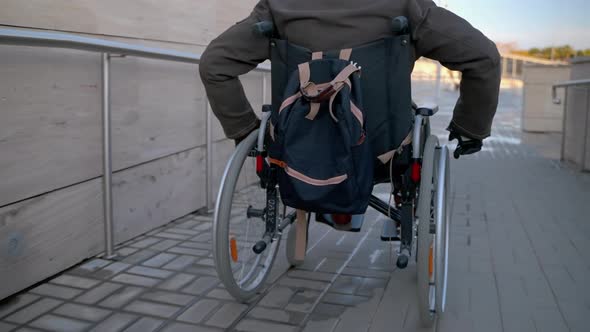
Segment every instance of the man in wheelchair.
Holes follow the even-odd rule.
[[[450,138],[459,140],[458,150],[460,154],[469,154],[481,150],[481,141],[490,135],[492,120],[497,107],[500,78],[500,56],[494,43],[464,20],[451,12],[437,6],[431,0],[338,0],[261,0],[248,17],[232,26],[209,44],[201,59],[200,72],[213,111],[220,121],[227,137],[239,141],[258,126],[259,122],[248,101],[238,77],[252,70],[260,63],[271,58],[268,38],[253,31],[253,25],[261,21],[271,21],[282,38],[315,51],[346,48],[364,44],[391,35],[391,18],[402,16],[408,17],[411,38],[412,60],[417,60],[422,56],[439,61],[447,68],[461,72],[460,97],[455,107],[453,119],[449,126]]]
[[[200,72],[213,112],[220,121],[227,137],[241,143],[227,166],[216,206],[214,252],[217,270],[228,291],[239,300],[248,300],[260,288],[272,262],[282,230],[297,218],[297,228],[290,227],[287,252],[292,266],[302,263],[301,240],[305,249],[307,238],[307,222],[304,211],[314,211],[318,220],[351,230],[355,212],[363,213],[368,205],[401,224],[401,242],[397,266],[404,269],[412,250],[412,239],[417,237],[417,260],[425,262],[418,266],[420,299],[425,309],[420,314],[425,325],[431,324],[434,311],[444,311],[448,242],[446,198],[449,191],[448,152],[430,132],[428,119],[439,108],[414,105],[411,98],[410,76],[415,61],[422,56],[440,61],[445,67],[462,72],[459,97],[448,128],[450,140],[459,140],[454,157],[480,152],[484,139],[490,135],[492,121],[497,107],[500,81],[500,56],[494,43],[463,19],[427,0],[261,0],[248,17],[232,26],[211,42],[201,57]],[[260,208],[247,206],[247,217],[264,219],[265,225],[253,248],[251,240],[241,240],[231,229],[235,217],[233,195],[242,164],[247,157],[256,157],[256,171],[262,181],[266,197]],[[272,63],[272,105],[263,109],[262,120],[257,117],[246,97],[239,78],[269,58]],[[316,175],[299,171],[338,154],[338,141],[329,141],[344,132],[343,139],[354,143],[342,160],[351,160],[359,174],[333,175],[324,167]],[[363,189],[344,187],[353,175],[364,182],[363,175],[371,177],[372,184],[392,181],[396,204],[392,207]],[[247,260],[255,258],[254,267],[245,270],[239,248],[241,242],[247,243],[255,254],[247,253]],[[276,139],[293,151],[305,151],[296,158],[272,150]],[[296,112],[305,116],[289,134],[285,132],[286,119]],[[300,209],[289,216],[278,208],[278,186],[285,205]],[[333,126],[332,130],[318,125],[322,120]],[[281,180],[284,173],[294,178],[292,182]],[[324,188],[335,185],[343,186],[329,192]],[[371,169],[363,162],[371,158]],[[289,245],[297,253],[290,256]],[[326,210],[346,213],[322,213]],[[267,267],[256,273],[258,266]],[[241,270],[233,265],[240,262]]]

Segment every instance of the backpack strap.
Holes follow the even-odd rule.
[[[342,49],[340,52],[339,58],[342,60],[349,61],[351,56],[352,50],[353,49],[349,48],[347,49]]]
[[[319,60],[323,58],[323,52],[319,51],[321,52],[313,52],[312,55],[311,59],[314,60]]]

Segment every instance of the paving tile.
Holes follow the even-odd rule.
[[[212,235],[210,232],[206,232],[191,238],[191,241],[198,242],[207,242],[211,241],[212,237]]]
[[[4,318],[4,320],[8,322],[15,323],[23,324],[51,310],[56,307],[62,303],[62,301],[46,298],[44,298],[36,302],[23,308],[16,312]]]
[[[182,234],[187,235],[191,235],[193,236],[198,234],[199,232],[194,230],[179,228],[169,228],[165,231],[168,233]]]
[[[213,267],[215,264],[213,259],[211,258],[202,258],[204,259],[200,259],[197,264],[207,266]]]
[[[139,317],[134,315],[123,313],[116,313],[111,316],[90,330],[90,332],[117,332],[121,331]]]
[[[184,247],[198,249],[208,250],[212,250],[212,245],[208,243],[193,242],[187,241],[180,244],[179,243],[179,247]]]
[[[39,299],[39,296],[33,294],[25,293],[26,294],[21,294],[13,296],[7,299],[2,300],[0,307],[0,318],[1,318]]]
[[[193,230],[202,231],[204,231],[212,229],[213,223],[213,218],[211,215],[210,219],[200,223],[197,226],[193,227]]]
[[[151,258],[157,254],[157,252],[152,250],[144,249],[142,250],[137,252],[123,259],[122,262],[130,264],[138,264]]]
[[[370,299],[369,298],[361,296],[343,294],[333,293],[326,293],[324,297],[322,298],[322,302],[332,304],[348,306],[355,306],[361,303],[366,302]]]
[[[187,240],[191,237],[188,235],[182,234],[178,234],[166,232],[161,232],[156,234],[155,235],[155,236],[168,239],[179,240]]]
[[[95,258],[79,266],[78,268],[86,270],[90,272],[93,272],[111,263],[110,261],[102,259],[97,259]]]
[[[285,332],[294,332],[298,330],[298,327],[288,325],[268,322],[251,319],[246,319],[241,321],[236,327],[236,331],[240,331],[257,332],[262,331]]]
[[[326,317],[338,318],[339,317],[347,310],[346,306],[320,302],[314,310],[314,314],[317,314]]]
[[[312,280],[330,282],[334,278],[335,274],[315,271],[311,271],[294,269],[295,270],[290,270],[287,274],[289,277],[296,278]]]
[[[89,290],[78,297],[74,301],[79,303],[88,304],[94,304],[103,299],[115,291],[119,289],[124,286],[120,285],[106,282],[94,288]]]
[[[117,250],[117,254],[123,257],[126,257],[135,253],[139,250],[138,249],[129,247],[124,247]]]
[[[210,251],[206,250],[189,248],[181,247],[174,247],[169,249],[168,248],[167,252],[178,254],[190,255],[202,257],[206,257]]]
[[[111,312],[109,310],[101,309],[95,307],[84,305],[66,303],[53,311],[53,313],[69,317],[74,318],[90,321],[99,321],[103,319],[108,316]]]
[[[162,241],[162,239],[156,238],[148,237],[132,244],[129,246],[136,248],[144,249],[148,247],[161,241]]]
[[[248,307],[247,305],[236,303],[226,303],[210,318],[207,320],[206,325],[208,325],[222,328],[226,328],[230,326]]]
[[[269,293],[261,300],[260,305],[268,307],[279,308],[284,308],[289,302],[295,293],[295,291],[290,288],[277,286],[271,289]]]
[[[194,325],[183,323],[172,323],[170,324],[165,326],[165,328],[160,331],[165,332],[220,332],[224,330],[210,327],[206,327]]]
[[[321,293],[316,291],[304,290],[297,292],[290,300],[288,305],[284,309],[291,311],[309,313],[313,308],[313,306]]]
[[[20,329],[13,331],[16,332],[43,332],[42,330],[30,328],[31,327],[21,327],[23,328],[18,328]]]
[[[172,270],[176,270],[178,271],[183,270],[187,267],[193,264],[197,259],[198,258],[190,256],[182,255],[184,256],[180,256],[173,260],[169,263],[163,266],[164,269]]]
[[[150,317],[143,317],[124,330],[126,332],[150,332],[154,331],[163,325],[164,321],[162,320],[155,319]]]
[[[382,293],[387,285],[387,280],[383,279],[373,278],[363,278],[361,286],[356,290],[355,294],[358,295],[371,297]]]
[[[98,305],[109,308],[119,308],[123,306],[141,294],[145,290],[138,287],[133,287],[129,286],[121,289],[119,289],[109,296]]]
[[[154,268],[139,266],[134,266],[126,271],[127,273],[140,275],[149,277],[158,278],[166,278],[172,275],[173,273],[174,272]]]
[[[142,297],[144,299],[151,300],[151,301],[164,303],[183,306],[189,303],[194,300],[193,296],[174,293],[170,292],[162,291],[153,291],[143,294]]]
[[[363,277],[347,276],[339,276],[331,286],[329,290],[330,292],[348,294],[354,294],[361,286],[363,282]]]
[[[287,277],[282,279],[278,282],[281,285],[298,288],[303,288],[321,291],[328,287],[329,283],[325,282],[308,280],[291,278]]]
[[[268,308],[257,306],[248,313],[247,318],[272,321],[293,325],[298,325],[304,321],[306,314],[301,312],[297,312],[289,311],[278,309]]]
[[[29,324],[34,327],[52,331],[74,332],[81,331],[85,331],[90,325],[90,323],[85,322],[69,318],[66,318],[53,315],[45,315]]]
[[[31,293],[64,299],[71,299],[82,293],[82,290],[73,288],[45,283],[31,290]]]
[[[330,332],[335,331],[337,325],[339,321],[337,318],[326,317],[316,314],[312,314],[309,321],[305,326],[302,332]]]
[[[19,326],[11,324],[5,323],[0,321],[0,331],[7,332],[5,331],[10,331],[18,327]]]
[[[178,228],[187,229],[191,229],[199,225],[200,224],[198,221],[194,220],[188,220],[178,224],[176,227]]]
[[[219,288],[215,288],[217,289],[214,289],[207,294],[207,297],[224,300],[234,300],[234,299],[227,291],[227,290]]]
[[[342,272],[342,275],[358,276],[375,278],[388,279],[390,278],[391,272],[384,271],[371,269],[366,269],[354,268],[346,266]]]
[[[187,267],[184,271],[184,272],[198,275],[204,275],[218,277],[218,276],[217,272],[214,267],[206,267],[204,266],[194,265]]]
[[[194,281],[182,290],[183,292],[195,295],[200,295],[208,291],[219,283],[219,279],[212,277],[205,276],[201,277]]]
[[[119,262],[115,262],[91,274],[92,277],[104,279],[110,278],[125,270],[131,266],[130,264]]]
[[[182,307],[170,305],[138,300],[135,300],[130,304],[125,307],[125,310],[136,313],[150,315],[160,317],[168,318],[178,312]]]
[[[157,286],[158,288],[168,290],[177,290],[183,287],[188,284],[193,280],[197,277],[196,276],[188,274],[182,273],[180,273],[168,279],[162,283]]]
[[[93,287],[101,282],[98,280],[68,275],[62,275],[50,281],[51,283],[59,285],[79,288],[86,289]]]
[[[194,323],[199,323],[203,321],[208,315],[216,310],[220,303],[219,301],[207,299],[204,299],[194,304],[181,314],[177,319],[177,320],[185,322]]]
[[[145,277],[124,273],[116,276],[112,279],[113,281],[133,285],[147,287],[152,287],[161,282],[161,280],[152,278]]]
[[[163,241],[151,246],[150,249],[154,250],[159,252],[164,251],[179,244],[182,241],[168,239],[167,240],[163,240]]]
[[[177,257],[177,255],[165,253],[161,253],[146,261],[142,263],[143,264],[141,265],[158,268],[156,267],[161,267]]]

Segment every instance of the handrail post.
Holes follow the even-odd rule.
[[[266,73],[262,72],[262,105],[265,105],[267,101],[267,77]]]
[[[213,155],[212,129],[211,112],[209,102],[206,98],[205,114],[206,112],[206,208],[209,213],[213,210]]]
[[[585,130],[583,138],[583,147],[581,163],[581,171],[585,171],[586,169],[587,144],[589,136],[589,129],[590,123],[589,125],[590,113],[590,88],[587,87],[585,90],[586,92],[586,116],[584,126],[584,130]]]
[[[104,220],[105,242],[105,259],[113,259],[116,255],[114,251],[113,220],[112,191],[112,159],[111,136],[111,123],[110,100],[110,55],[107,53],[102,53],[102,129],[103,149],[102,153],[103,165],[103,208]]]
[[[567,109],[568,97],[569,87],[565,85],[564,90],[563,112],[562,122],[563,120],[562,127],[562,140],[561,144],[560,161],[564,161],[565,159],[565,146],[566,142],[567,122]]]

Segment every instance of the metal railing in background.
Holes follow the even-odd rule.
[[[201,55],[191,53],[143,46],[94,38],[84,37],[71,34],[14,29],[0,29],[0,44],[9,45],[60,48],[72,49],[100,53],[102,58],[102,128],[103,150],[102,154],[103,164],[103,200],[105,243],[105,256],[110,259],[116,256],[114,248],[112,190],[112,157],[110,91],[110,61],[113,56],[130,56],[186,63],[199,64]],[[206,209],[211,209],[213,205],[212,160],[212,125],[211,112],[208,101],[205,106],[206,112]],[[266,72],[270,72],[270,67],[261,65],[256,70],[263,72],[262,84],[263,88],[263,103],[267,102],[266,89],[267,83]]]
[[[548,60],[532,57],[513,54],[502,54],[501,57],[502,74],[502,78],[515,79],[522,80],[524,72],[524,66],[528,64],[544,65],[546,66],[565,65],[569,63],[561,61]]]
[[[586,95],[586,111],[584,123],[584,132],[583,136],[581,166],[582,170],[585,169],[587,145],[589,136],[590,126],[589,120],[590,118],[590,79],[583,80],[577,80],[558,83],[552,86],[552,97],[554,104],[563,104],[564,109],[563,116],[562,133],[561,156],[562,162],[565,158],[565,152],[567,125],[568,89],[576,87],[585,87]],[[564,88],[565,90],[565,97],[563,101],[557,96],[557,89]]]

